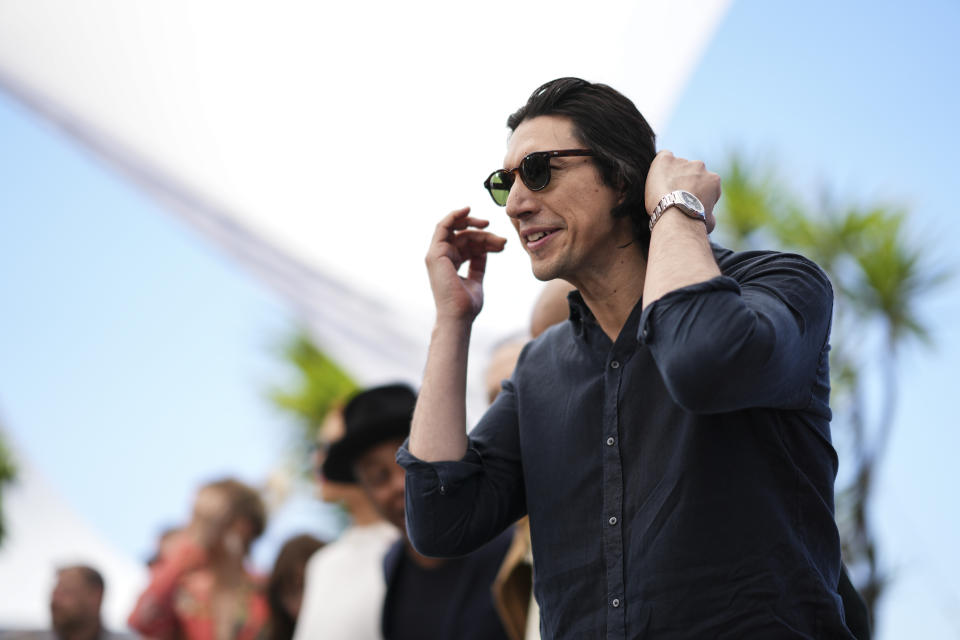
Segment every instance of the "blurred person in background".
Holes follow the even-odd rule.
[[[512,540],[492,585],[494,604],[506,632],[511,640],[535,640],[539,638],[539,611],[532,591],[533,581],[532,555],[529,536],[529,521],[525,516],[516,523]],[[503,381],[510,378],[522,350],[528,339],[524,337],[505,340],[495,346],[485,372],[484,382],[488,404],[492,404],[500,392]]]
[[[493,588],[494,597],[498,612],[512,640],[539,640],[539,608],[533,593],[533,558],[528,517],[523,517],[516,525],[513,539],[495,580]],[[563,280],[557,279],[547,283],[538,297],[531,314],[529,339],[535,339],[550,327],[566,320],[569,316],[567,296],[575,287]],[[513,339],[502,343],[495,348],[486,372],[485,382],[489,404],[493,403],[500,391],[502,383],[511,377],[521,351],[528,340]]]
[[[337,482],[323,476],[322,467],[331,444],[342,437],[344,433],[344,420],[341,405],[329,412],[319,430],[313,457],[313,467],[315,474],[317,496],[324,502],[340,507],[347,515],[350,525],[360,527],[384,523],[362,488],[353,483]]]
[[[552,326],[565,321],[569,318],[570,312],[568,295],[576,289],[573,285],[562,279],[555,279],[545,284],[531,314],[530,325],[531,339],[535,339]]]
[[[245,562],[252,544],[262,533],[266,524],[265,507],[259,494],[252,488],[234,479],[225,479],[203,485],[197,493],[190,523],[166,542],[151,571],[150,584],[142,594],[128,620],[130,627],[147,637],[159,639],[185,638],[189,640],[254,640],[265,632],[269,611],[261,581],[247,570]]]
[[[502,381],[509,378],[524,346],[528,340],[527,336],[509,338],[495,345],[492,351],[484,376],[484,385],[485,393],[488,404],[492,403],[500,392]]]
[[[494,607],[491,589],[494,578],[510,542],[509,530],[468,556],[451,559],[428,558],[416,552],[404,535],[393,544],[382,559],[387,591],[383,599],[382,630],[385,640],[436,638],[455,638],[459,640],[505,640],[507,636]],[[323,470],[326,477],[342,482],[355,482],[364,490],[382,517],[405,533],[404,472],[395,459],[397,450],[409,434],[411,417],[416,400],[416,393],[408,385],[394,384],[367,389],[355,395],[344,409],[345,435],[331,445]]]
[[[64,640],[90,640],[107,635],[102,625],[100,612],[105,588],[104,580],[98,571],[88,566],[80,565],[62,568],[58,572],[58,579],[51,596],[50,606],[52,627],[57,638]]]
[[[147,561],[147,567],[152,570],[157,564],[162,556],[168,552],[172,544],[176,542],[178,535],[182,530],[182,527],[170,527],[163,530],[158,537],[156,551]]]
[[[51,594],[50,604],[51,620],[51,629],[39,631],[12,631],[0,634],[2,640],[117,640],[131,636],[112,633],[105,628],[101,621],[101,607],[105,590],[105,583],[101,574],[93,567],[78,564],[62,567],[57,572],[57,581]]]
[[[352,482],[340,482],[324,476],[322,469],[331,445],[344,436],[344,420],[342,411],[337,409],[330,412],[319,431],[315,461],[319,495],[324,502],[340,505],[348,515],[350,523],[337,539],[312,555],[307,563],[301,609],[294,635],[297,640],[325,639],[376,640],[380,638],[380,619],[385,588],[382,567],[382,559],[386,551],[399,535],[397,528],[382,519],[361,487]]]
[[[313,554],[324,546],[323,542],[307,533],[290,538],[280,549],[267,585],[267,597],[271,615],[268,640],[289,640],[293,637],[295,626],[301,607],[304,589],[304,580],[306,563]]]

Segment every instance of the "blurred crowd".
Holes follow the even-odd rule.
[[[363,389],[330,414],[320,429],[313,461],[319,499],[340,505],[349,515],[349,524],[335,540],[324,541],[303,533],[284,542],[267,577],[249,570],[250,547],[266,529],[268,515],[259,491],[231,477],[204,484],[196,493],[189,523],[160,534],[155,555],[149,560],[149,580],[128,619],[129,632],[116,633],[104,627],[100,610],[107,584],[97,568],[80,564],[60,567],[50,599],[50,629],[0,632],[0,640],[106,640],[133,638],[204,640],[421,639],[437,638],[527,640],[539,637],[539,616],[532,593],[533,571],[528,528],[524,520],[469,556],[451,559],[427,558],[416,551],[405,536],[404,470],[395,461],[396,451],[408,435],[417,392],[403,383]],[[528,335],[502,341],[490,355],[485,381],[488,401],[493,402],[503,380],[509,377],[526,341],[566,318],[569,285],[559,280],[548,284],[536,305]]]

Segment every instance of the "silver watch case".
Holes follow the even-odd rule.
[[[705,210],[700,200],[693,193],[683,190],[675,190],[663,196],[657,205],[650,217],[649,227],[651,231],[657,221],[666,210],[672,206],[676,207],[689,217],[700,220],[706,223],[706,219]]]

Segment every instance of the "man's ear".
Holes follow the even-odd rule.
[[[616,189],[619,196],[616,203],[616,206],[620,206],[625,201],[629,186],[626,178],[621,171],[618,171],[616,178]]]

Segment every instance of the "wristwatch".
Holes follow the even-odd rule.
[[[665,211],[670,207],[675,206],[686,215],[692,218],[702,220],[706,225],[706,216],[704,207],[698,198],[693,194],[687,191],[681,190],[675,190],[663,196],[657,205],[650,217],[649,227],[651,231],[656,223]]]

